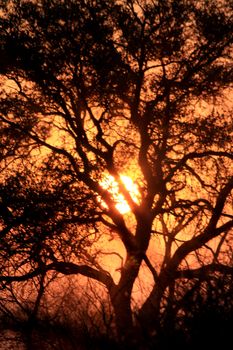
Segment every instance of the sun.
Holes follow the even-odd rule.
[[[122,214],[125,214],[131,211],[131,209],[124,197],[119,191],[119,186],[117,182],[112,175],[105,175],[100,183],[103,188],[107,190],[112,194],[113,198],[116,203],[115,206],[118,211]],[[134,202],[138,204],[139,203],[140,195],[139,191],[137,186],[129,176],[124,175],[120,175],[121,180],[125,186],[132,198]],[[102,204],[106,207],[106,203]]]

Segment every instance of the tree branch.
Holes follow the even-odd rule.
[[[170,172],[168,176],[167,176],[165,180],[166,182],[170,181],[173,176],[177,170],[179,170],[185,165],[188,160],[202,158],[210,156],[225,157],[233,160],[233,154],[228,152],[218,151],[205,151],[207,152],[202,152],[200,153],[196,152],[192,152],[186,155],[181,159],[180,159],[174,167]]]
[[[192,269],[182,270],[176,271],[174,276],[176,279],[181,278],[185,278],[190,279],[197,278],[199,279],[204,278],[210,273],[219,272],[225,274],[229,274],[233,276],[233,266],[231,266],[220,264],[215,263],[207,265],[206,265],[196,269]]]
[[[0,276],[0,282],[4,282],[8,283],[15,282],[20,282],[28,280],[49,271],[54,270],[61,273],[65,275],[80,274],[86,277],[89,277],[98,281],[105,285],[108,289],[113,287],[115,285],[113,280],[109,273],[103,270],[101,271],[93,268],[87,265],[78,265],[74,263],[68,262],[58,262],[58,261],[50,264],[39,267],[30,272],[23,275],[13,276],[3,276],[5,275]]]
[[[213,208],[212,215],[210,219],[209,223],[203,233],[199,235],[194,237],[190,240],[184,243],[177,249],[169,263],[169,268],[171,268],[174,272],[178,266],[183,259],[191,252],[196,250],[200,248],[210,240],[216,237],[225,231],[230,229],[233,225],[233,220],[231,220],[219,227],[216,227],[219,219],[221,216],[224,205],[227,197],[231,191],[233,187],[233,176],[221,190],[217,199],[215,207]]]

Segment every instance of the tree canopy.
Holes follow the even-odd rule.
[[[0,62],[1,102],[0,110],[1,136],[0,240],[2,269],[0,279],[3,289],[11,283],[28,281],[38,276],[45,276],[53,271],[66,275],[82,275],[97,281],[105,287],[111,301],[119,337],[130,339],[139,325],[151,334],[160,324],[178,316],[185,310],[185,299],[195,288],[222,275],[232,276],[232,241],[233,235],[232,190],[233,186],[232,167],[232,57],[233,1],[151,0],[79,0],[11,0],[5,0],[0,11],[2,29]],[[134,311],[132,301],[132,292],[138,278],[148,282],[148,292]],[[122,213],[116,204],[124,199],[130,209]],[[137,190],[136,197],[123,179],[129,177]],[[141,271],[146,272],[147,277],[140,277]]]

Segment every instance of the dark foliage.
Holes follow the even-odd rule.
[[[219,344],[229,337],[229,325],[232,318],[232,229],[233,225],[232,198],[233,181],[232,174],[232,55],[233,1],[155,0],[79,0],[6,0],[1,4],[0,71],[0,215],[1,309],[7,320],[19,311],[30,338],[49,297],[50,304],[48,316],[63,299],[49,296],[56,290],[63,292],[73,275],[73,290],[77,276],[92,279],[96,284],[94,288],[88,287],[83,294],[95,296],[102,287],[109,298],[108,312],[101,298],[85,306],[87,311],[102,315],[99,333],[102,348],[114,339],[127,348],[163,346],[198,346],[199,338],[203,337],[203,344],[210,342]],[[70,338],[77,342],[73,329],[48,317],[48,326],[53,334],[71,332]],[[130,176],[137,189],[136,197],[127,186],[122,175]],[[123,198],[129,209],[126,214],[117,205]],[[66,276],[64,285],[54,286],[61,276]],[[218,330],[219,337],[210,339],[209,332]],[[97,345],[98,333],[90,336]]]

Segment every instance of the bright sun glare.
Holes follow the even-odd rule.
[[[106,175],[101,182],[101,186],[105,189],[109,191],[112,195],[116,203],[115,207],[121,214],[125,214],[131,211],[130,207],[124,198],[122,194],[119,193],[119,187],[113,176],[109,175]],[[129,177],[125,175],[120,175],[120,177],[126,188],[130,194],[135,203],[139,203],[140,194],[137,186],[130,177]],[[103,205],[106,206],[106,204]]]

